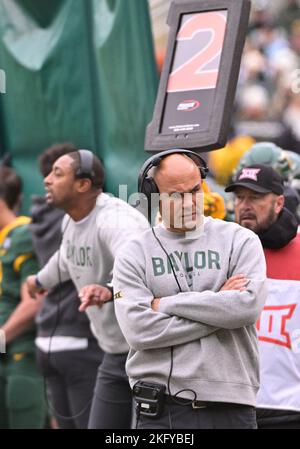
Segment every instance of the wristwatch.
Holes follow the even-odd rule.
[[[110,291],[112,295],[112,299],[114,298],[114,294],[113,287],[111,283],[107,283],[109,284],[106,284],[106,288]]]

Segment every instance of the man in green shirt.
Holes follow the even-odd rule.
[[[33,324],[34,318],[40,306],[40,302],[30,298],[25,282],[27,276],[37,271],[38,264],[33,251],[31,235],[28,226],[30,219],[23,216],[17,217],[16,211],[20,202],[22,185],[20,179],[13,169],[5,167],[0,167],[0,322],[1,334],[5,336],[6,352],[0,355],[0,428],[43,428],[45,420],[44,391],[42,379],[38,373],[35,361],[35,329]]]

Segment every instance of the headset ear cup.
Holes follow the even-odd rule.
[[[157,186],[153,178],[147,176],[144,181],[142,191],[142,193],[144,193],[147,199],[149,206],[151,203],[151,194],[158,193],[159,193],[158,187]]]
[[[201,178],[203,181],[206,177],[206,172],[204,168],[202,167],[200,167],[200,172]]]
[[[89,150],[83,149],[79,149],[78,152],[79,162],[79,166],[75,174],[76,177],[81,178],[87,177],[87,178],[91,179],[94,175],[93,167],[94,157],[93,153]]]

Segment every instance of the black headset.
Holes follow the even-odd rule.
[[[151,168],[159,166],[160,162],[167,156],[171,154],[185,154],[189,157],[196,163],[199,168],[200,174],[202,179],[205,179],[209,170],[204,159],[199,156],[200,155],[190,150],[182,149],[170,149],[153,156],[146,161],[142,167],[138,179],[138,192],[143,193],[146,197],[150,204],[151,198],[151,194],[155,193],[159,193],[158,187],[153,177],[148,176],[148,172],[152,169]]]
[[[93,182],[95,175],[95,173],[93,169],[94,155],[91,151],[85,149],[81,149],[77,151],[79,156],[79,167],[76,171],[75,174],[76,178],[87,178],[92,180]]]

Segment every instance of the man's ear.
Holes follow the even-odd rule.
[[[277,195],[275,206],[275,213],[278,214],[280,213],[284,206],[285,200],[284,195],[279,195],[278,197]]]
[[[92,189],[92,181],[88,178],[83,178],[81,179],[77,179],[76,182],[76,188],[79,194],[80,193],[85,193]]]

